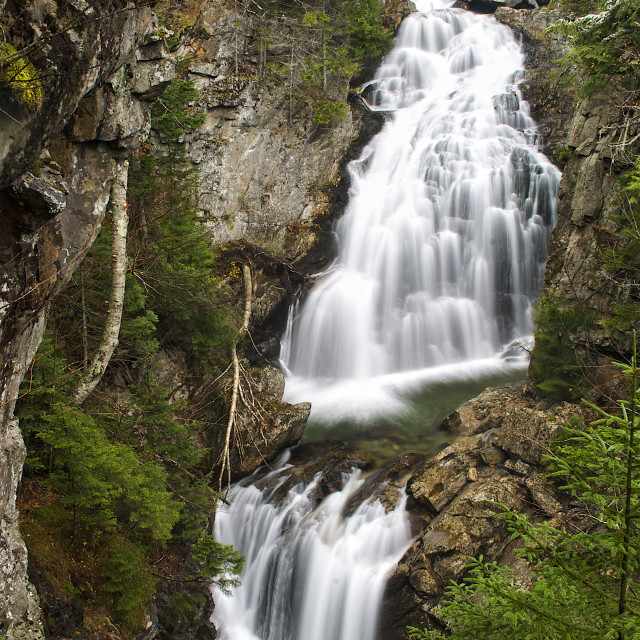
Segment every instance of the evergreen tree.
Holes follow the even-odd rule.
[[[580,91],[582,96],[590,95],[598,91],[611,89],[612,85],[629,90],[639,90],[640,52],[640,39],[638,35],[638,22],[640,18],[640,3],[636,0],[557,0],[558,4],[576,12],[571,18],[561,20],[554,28],[564,32],[571,38],[572,50],[566,59],[574,63],[586,73]]]
[[[503,514],[512,539],[521,542],[517,554],[528,561],[532,572],[532,584],[529,590],[522,589],[510,568],[480,559],[471,561],[469,574],[463,583],[449,586],[445,602],[441,606],[443,617],[451,626],[450,638],[482,640],[578,640],[596,638],[616,640],[637,640],[640,636],[640,594],[637,589],[640,564],[640,460],[638,367],[635,352],[630,365],[618,365],[630,381],[631,399],[620,402],[619,413],[610,413],[591,405],[602,417],[588,425],[567,426],[552,446],[553,454],[546,459],[551,477],[560,481],[561,487],[582,504],[591,523],[591,531],[557,528],[548,523],[533,524],[524,517],[508,511]],[[445,636],[436,631],[410,629],[413,640],[434,640]]]

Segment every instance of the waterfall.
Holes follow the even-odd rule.
[[[286,401],[312,401],[313,417],[328,417],[331,412],[360,415],[377,407],[397,411],[402,408],[401,390],[430,381],[478,375],[484,372],[526,367],[525,358],[514,356],[509,344],[530,339],[532,305],[540,291],[546,254],[546,242],[556,218],[556,196],[560,173],[539,151],[535,126],[517,85],[523,79],[523,56],[511,30],[490,17],[450,8],[446,0],[424,0],[400,28],[396,44],[362,94],[373,109],[390,114],[385,126],[349,167],[351,181],[349,205],[336,227],[338,254],[332,266],[318,278],[300,306],[293,307],[283,342],[282,361],[287,374]]]
[[[282,348],[282,360],[287,372],[287,401],[311,400],[316,417],[359,416],[376,411],[402,411],[407,391],[445,380],[477,379],[492,372],[522,370],[526,362],[511,345],[531,336],[531,309],[541,287],[547,240],[556,217],[556,195],[560,174],[538,150],[536,129],[517,85],[523,77],[523,55],[510,30],[491,18],[451,8],[452,0],[416,0],[419,11],[405,19],[392,51],[362,94],[374,110],[388,114],[385,126],[350,166],[351,184],[348,208],[336,227],[337,256],[332,266],[318,277],[303,301],[292,309]],[[361,481],[357,471],[318,505],[314,497],[321,478],[289,489],[285,500],[275,494],[286,476],[286,466],[266,475],[272,484],[251,479],[232,488],[229,507],[221,507],[216,520],[216,538],[237,547],[247,558],[241,586],[230,598],[217,592],[214,619],[223,640],[376,640],[378,611],[387,575],[409,545],[411,536],[403,503],[388,513],[377,500],[363,503],[347,518],[345,507]]]
[[[343,489],[330,494],[315,508],[312,495],[321,479],[320,475],[306,487],[300,485],[293,487],[283,504],[271,504],[274,490],[263,492],[246,481],[234,487],[229,495],[230,506],[221,506],[216,517],[216,538],[225,543],[232,543],[246,555],[246,561],[241,584],[231,597],[214,590],[216,606],[213,619],[223,640],[376,640],[377,616],[387,576],[403,554],[411,538],[403,500],[395,510],[386,513],[379,501],[362,503],[348,519],[342,515],[347,503],[362,482],[357,471],[348,478]]]

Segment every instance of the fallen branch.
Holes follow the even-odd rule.
[[[232,345],[231,354],[233,370],[233,381],[231,401],[225,439],[225,443],[222,455],[222,460],[218,484],[218,491],[222,494],[222,487],[224,479],[225,471],[227,472],[227,489],[225,496],[229,489],[231,482],[230,451],[230,445],[231,435],[236,418],[240,379],[240,366],[237,354],[237,341]],[[251,310],[252,294],[252,279],[250,267],[246,264],[243,267],[243,273],[245,297],[245,305],[243,319],[240,331],[240,338],[248,331]]]

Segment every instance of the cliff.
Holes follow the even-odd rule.
[[[123,161],[139,154],[141,143],[148,141],[162,150],[163,142],[150,131],[151,105],[175,75],[175,60],[166,47],[167,30],[160,27],[148,3],[113,0],[106,2],[75,0],[65,2],[9,0],[0,4],[0,23],[10,48],[1,49],[5,68],[17,61],[30,74],[26,85],[17,85],[13,76],[0,75],[0,264],[0,359],[2,370],[0,385],[0,632],[8,640],[43,637],[37,594],[27,580],[27,554],[18,529],[16,487],[21,478],[25,449],[14,409],[21,384],[41,340],[50,303],[64,289],[92,245],[104,221],[117,168]],[[260,21],[244,13],[240,34],[238,16],[226,3],[212,3],[197,20],[199,28],[172,41],[178,56],[191,57],[185,77],[193,79],[200,92],[196,109],[205,115],[205,125],[194,135],[181,139],[198,174],[198,200],[201,221],[208,226],[214,244],[243,241],[239,256],[255,262],[253,317],[271,327],[273,310],[285,304],[281,279],[295,272],[306,259],[307,266],[326,260],[331,212],[344,195],[343,167],[381,124],[356,108],[332,123],[314,124],[310,99],[302,92],[294,102],[281,76],[268,77],[259,61],[262,56],[287,59],[293,53],[292,27],[278,27],[278,18],[268,18],[271,39],[268,54],[255,36]],[[281,374],[266,370],[257,383],[278,430],[270,450],[253,454],[245,472],[299,437],[308,407],[298,416],[280,402]],[[184,385],[184,373],[165,355],[164,376],[178,387]],[[398,23],[397,15],[408,9],[405,3],[392,3],[387,21]],[[160,632],[152,617],[147,631],[154,637]],[[201,614],[206,623],[208,603]],[[346,93],[344,82],[336,91]]]
[[[62,291],[93,242],[103,222],[118,164],[137,154],[142,141],[163,149],[157,133],[150,132],[150,104],[175,75],[174,63],[151,9],[142,2],[75,0],[69,2],[0,0],[0,24],[22,59],[34,62],[42,92],[42,104],[26,105],[9,83],[0,84],[0,364],[0,632],[9,640],[43,637],[36,594],[27,581],[27,554],[17,526],[16,491],[26,451],[13,412],[19,389],[43,334],[50,302]],[[196,33],[176,38],[177,54],[188,59],[183,74],[199,88],[196,109],[206,117],[203,127],[181,139],[196,170],[198,215],[216,246],[232,244],[228,258],[253,265],[252,321],[263,342],[246,353],[254,362],[277,355],[274,337],[282,325],[282,312],[306,273],[328,262],[332,251],[331,221],[344,203],[348,184],[345,167],[382,124],[353,100],[350,109],[330,123],[313,121],[314,95],[294,87],[282,62],[297,56],[295,28],[275,17],[238,12],[216,1],[198,16]],[[548,80],[556,59],[566,51],[565,43],[542,34],[558,17],[550,10],[518,10],[540,2],[467,2],[471,9],[491,11],[522,34],[530,62],[525,90],[547,151],[564,165],[559,222],[551,240],[544,299],[569,311],[588,305],[597,315],[565,337],[604,366],[616,352],[629,350],[628,338],[608,332],[604,321],[615,314],[614,304],[638,304],[637,286],[632,275],[604,265],[605,250],[620,241],[615,220],[620,192],[616,175],[638,151],[637,128],[615,94],[590,98],[575,107],[573,91]],[[567,403],[552,408],[517,391],[493,392],[458,412],[464,437],[425,466],[410,485],[416,526],[423,530],[391,581],[386,623],[390,634],[408,622],[423,624],[448,579],[460,577],[467,554],[483,552],[505,560],[511,553],[502,533],[492,524],[489,499],[522,506],[533,517],[555,516],[569,507],[542,482],[538,451],[524,450],[522,443],[535,438],[543,446],[554,431],[545,428],[577,410]],[[266,457],[299,437],[309,407],[300,407],[295,415],[280,402],[282,382],[279,372],[269,368],[251,372],[274,417],[264,429],[246,414],[240,419],[254,428],[233,453],[235,465],[247,474]],[[184,374],[164,352],[166,377],[175,388],[183,386]],[[396,26],[407,5],[389,2],[388,24]],[[157,620],[149,618],[148,638],[158,634]],[[263,450],[261,438],[270,441],[268,454]],[[245,444],[251,451],[244,457],[239,454]]]
[[[33,110],[21,103],[10,85],[0,87],[0,127],[3,133],[0,143],[0,292],[0,517],[0,632],[8,639],[42,637],[36,595],[26,580],[27,554],[19,532],[15,505],[17,484],[21,478],[25,449],[13,412],[21,381],[41,340],[49,302],[62,290],[96,236],[104,216],[117,163],[130,154],[149,130],[149,102],[173,76],[173,62],[169,60],[162,42],[153,39],[157,26],[151,10],[141,2],[33,2],[26,4],[10,0],[2,5],[1,21],[5,36],[24,57],[38,62],[44,100]]]

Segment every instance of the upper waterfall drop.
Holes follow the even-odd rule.
[[[318,278],[299,308],[294,308],[283,341],[282,360],[288,376],[285,398],[289,401],[311,400],[315,415],[330,414],[338,401],[341,412],[357,414],[370,405],[401,407],[398,390],[421,381],[525,365],[498,358],[513,341],[529,337],[532,330],[531,309],[541,287],[548,237],[555,221],[560,173],[538,149],[535,125],[517,86],[523,76],[523,56],[511,30],[492,18],[453,8],[443,0],[418,0],[419,12],[410,15],[401,26],[395,45],[362,95],[373,109],[391,114],[383,129],[349,167],[351,181],[349,205],[336,226],[338,250],[334,264]]]

